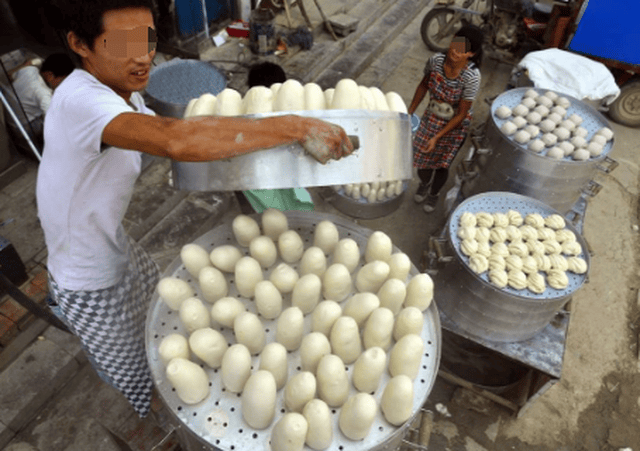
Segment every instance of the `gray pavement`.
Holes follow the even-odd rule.
[[[593,249],[591,280],[573,299],[562,378],[517,416],[504,407],[478,395],[473,389],[462,388],[439,377],[425,407],[435,414],[429,450],[475,451],[492,450],[608,451],[627,448],[640,451],[638,435],[640,380],[637,357],[638,309],[637,293],[640,286],[637,253],[639,170],[636,156],[640,146],[639,131],[612,124],[617,143],[612,155],[621,165],[611,174],[599,174],[597,181],[604,185],[601,193],[589,201],[584,234]],[[151,450],[166,434],[149,418],[141,421],[121,395],[100,380],[88,363],[76,339],[49,326],[0,375],[0,446],[9,451],[120,450],[119,437],[135,450]],[[240,212],[233,197],[217,193],[183,193],[168,185],[169,161],[157,159],[142,173],[125,219],[125,227],[165,269],[178,254],[180,247]],[[385,92],[395,90],[409,103],[430,53],[418,37],[420,21],[430,2],[326,2],[325,12],[360,11],[362,22],[371,25],[357,32],[367,40],[382,39],[371,11],[376,5],[379,17],[401,3],[409,13],[387,34],[393,37],[379,47],[368,41],[367,48],[346,57],[360,61],[349,76],[364,85],[376,85]],[[28,172],[0,192],[2,218],[16,218],[15,222],[0,228],[0,234],[10,239],[30,271],[40,270],[46,262],[46,252],[35,212],[35,163],[28,162]],[[438,233],[445,222],[442,205],[431,215],[424,214],[408,195],[398,210],[383,218],[356,222],[371,229],[385,231],[418,267],[430,235]],[[342,73],[337,45],[319,26],[319,19],[309,7],[315,25],[316,51],[323,55],[329,52],[336,66],[325,64],[323,70],[308,64],[318,56],[292,52],[280,60],[290,77],[330,84]],[[511,68],[489,61],[484,64],[481,95],[476,104],[475,123],[482,124],[488,109],[483,100],[503,91]],[[202,59],[247,61],[246,49],[231,41],[220,48],[204,49]],[[241,63],[223,66],[233,75],[229,86],[244,88],[244,75]],[[317,210],[342,215],[312,190]],[[174,451],[178,446],[174,437],[157,449]],[[303,23],[294,8],[293,23]],[[412,194],[417,184],[413,179],[408,193]],[[286,19],[280,14],[278,23],[285,27]]]

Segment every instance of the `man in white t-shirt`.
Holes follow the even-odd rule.
[[[151,0],[67,0],[63,5],[69,46],[82,59],[82,69],[77,69],[55,90],[44,126],[45,147],[37,178],[37,204],[47,247],[52,305],[79,338],[100,375],[123,393],[141,417],[148,413],[153,385],[144,350],[144,315],[159,276],[158,267],[139,246],[127,237],[121,223],[141,168],[141,152],[184,161],[205,161],[226,158],[297,141],[317,159],[339,158],[352,152],[353,148],[342,128],[315,119],[290,116],[254,120],[226,117],[208,117],[186,120],[158,117],[146,108],[138,91],[146,86],[155,49],[153,8]]]

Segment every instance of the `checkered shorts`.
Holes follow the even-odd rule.
[[[109,288],[93,291],[72,291],[59,287],[50,275],[49,282],[53,301],[57,303],[64,320],[76,336],[80,339],[89,359],[103,379],[122,392],[140,416],[145,417],[149,411],[153,384],[145,350],[145,318],[149,303],[160,276],[158,266],[139,245],[130,238],[129,247],[129,265],[121,282]]]

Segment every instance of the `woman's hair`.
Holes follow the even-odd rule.
[[[459,29],[453,37],[464,37],[469,45],[466,51],[470,51],[475,54],[469,59],[480,69],[483,53],[483,49],[484,35],[481,29],[474,25],[468,24]]]
[[[71,31],[93,51],[96,38],[104,32],[103,23],[103,16],[105,12],[127,8],[144,8],[149,9],[154,16],[155,22],[155,11],[153,0],[59,0],[57,3],[60,10],[60,27],[66,33]]]

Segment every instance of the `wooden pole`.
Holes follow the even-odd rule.
[[[338,38],[333,29],[331,25],[320,6],[318,0],[314,0],[314,2],[319,11],[324,23],[326,25],[332,36],[337,42]]]
[[[312,24],[306,11],[303,0],[297,0],[297,4],[299,7],[302,15],[307,25],[310,30],[312,29]]]
[[[292,23],[288,1],[289,0],[282,0],[283,2],[289,28],[293,28]]]

